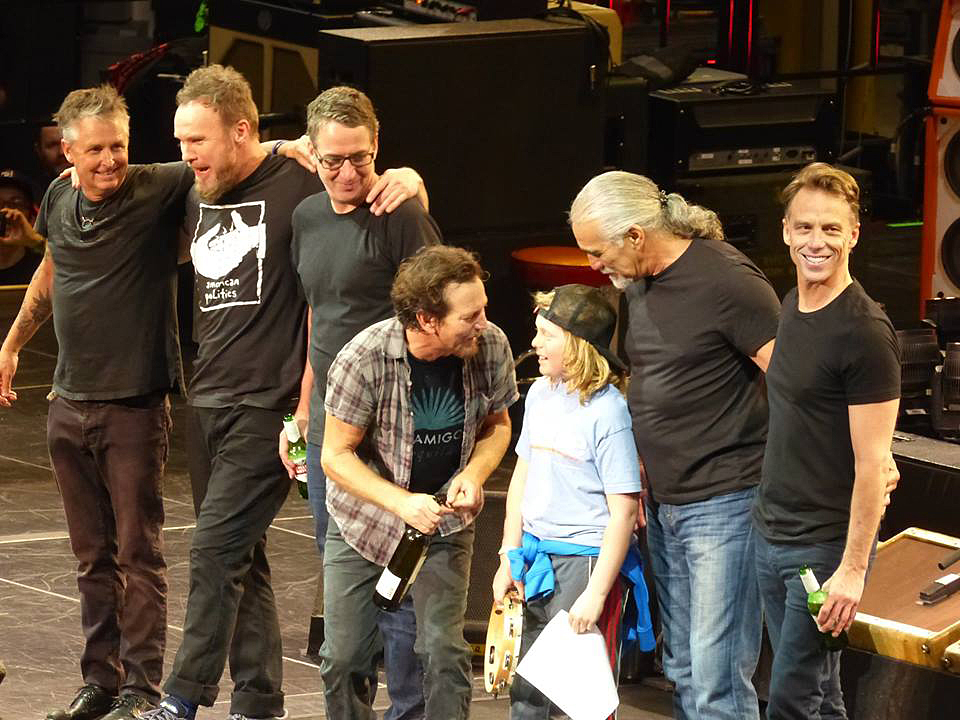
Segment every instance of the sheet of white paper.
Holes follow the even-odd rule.
[[[560,611],[546,625],[519,664],[516,671],[547,697],[573,720],[604,720],[618,707],[619,699],[602,635],[596,628],[586,633],[577,634],[570,628],[567,611]]]

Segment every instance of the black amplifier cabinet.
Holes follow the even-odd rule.
[[[830,161],[834,158],[837,132],[836,102],[833,92],[821,88],[816,80],[762,84],[756,92],[741,92],[750,85],[744,82],[734,83],[685,84],[650,93],[650,169],[652,177],[662,184],[670,185],[680,178],[741,172],[752,169],[776,170],[796,167],[815,160]]]
[[[603,80],[607,54],[582,23],[523,19],[337,30],[319,33],[320,90],[339,84],[353,85],[370,94],[381,124],[378,168],[413,166],[423,175],[431,198],[430,209],[445,235],[563,225],[569,204],[584,183],[602,169],[604,113]]]

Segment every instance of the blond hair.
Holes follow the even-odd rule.
[[[193,70],[175,97],[178,107],[194,101],[209,106],[219,114],[225,127],[231,127],[241,120],[246,120],[250,127],[251,137],[258,138],[259,114],[252,96],[251,86],[241,73],[229,66],[215,64]]]
[[[569,392],[578,392],[581,405],[585,405],[596,393],[613,384],[622,394],[626,389],[626,374],[611,367],[609,363],[591,343],[561,327],[565,341],[563,351],[562,364],[566,387]],[[533,298],[537,310],[547,310],[553,302],[555,291],[534,293]]]
[[[74,90],[67,95],[54,117],[64,139],[68,142],[75,142],[76,134],[73,124],[87,117],[96,117],[112,120],[129,136],[129,116],[126,103],[113,86],[106,84],[96,87]]]

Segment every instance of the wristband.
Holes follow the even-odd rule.
[[[273,146],[271,151],[271,155],[277,155],[279,149],[287,140],[278,140]]]

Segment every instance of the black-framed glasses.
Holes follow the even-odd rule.
[[[350,164],[356,168],[367,166],[374,160],[374,153],[371,151],[364,151],[351,154],[347,156],[337,155],[328,155],[318,156],[319,163],[325,170],[337,170],[341,168],[344,162],[349,160]]]

